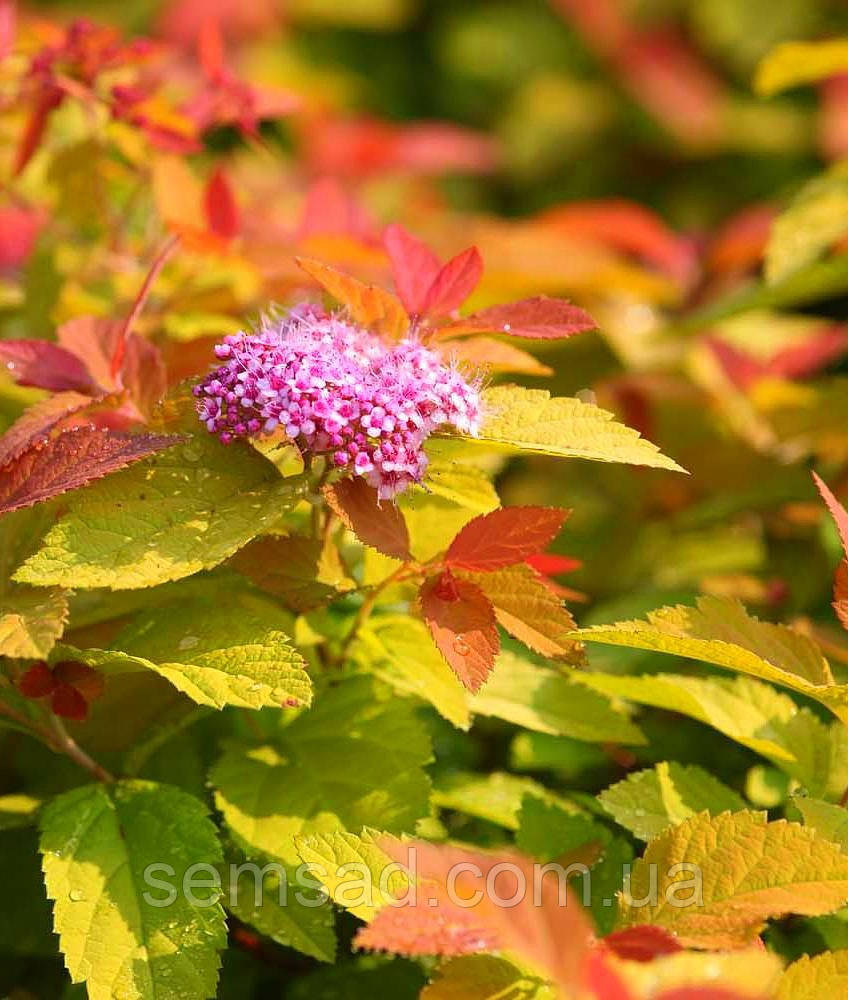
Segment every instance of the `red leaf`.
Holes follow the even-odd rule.
[[[441,270],[441,263],[435,253],[424,243],[415,237],[399,224],[391,224],[386,229],[384,235],[384,243],[390,258],[393,279],[399,298],[410,315],[423,313],[429,292]]]
[[[461,336],[485,332],[499,333],[519,337],[534,339],[560,339],[593,329],[598,326],[587,312],[564,300],[542,295],[509,304],[491,307],[462,318],[441,328],[439,332],[442,336]]]
[[[819,477],[817,473],[813,472],[813,479],[838,529],[844,553],[848,557],[848,512],[835,496],[824,481]]]
[[[52,693],[55,689],[57,683],[52,671],[44,661],[31,666],[19,679],[17,685],[19,692],[25,697],[33,699],[39,699]]]
[[[16,28],[15,3],[11,0],[0,0],[0,59],[5,58],[12,50],[14,44]]]
[[[86,426],[68,430],[39,447],[28,450],[3,469],[0,481],[0,514],[42,502],[83,485],[166,448],[182,440],[181,436],[144,434],[134,435],[122,432],[109,432]]]
[[[500,646],[493,605],[478,587],[468,581],[457,579],[446,571],[440,575],[424,582],[419,595],[423,615],[437,646],[444,657],[466,688],[473,692],[478,691],[492,670]]]
[[[403,907],[384,907],[366,930],[362,930],[355,941],[367,947],[393,950],[401,942],[408,954],[457,953],[457,948],[469,945],[463,934],[474,925],[480,928],[480,939],[475,951],[498,949],[512,952],[541,972],[568,996],[579,994],[584,981],[584,969],[592,945],[591,930],[586,914],[559,879],[550,873],[539,880],[531,859],[510,850],[491,853],[417,841],[403,843],[392,838],[380,838],[379,845],[395,862],[405,866],[418,880],[418,893]],[[430,930],[438,913],[440,927]],[[455,917],[458,924],[455,932],[450,925]]]
[[[371,240],[374,236],[374,226],[365,209],[344,189],[339,181],[333,177],[323,177],[315,181],[308,190],[297,231],[298,238],[301,239],[316,234],[351,235],[361,240]]]
[[[770,204],[755,204],[744,209],[727,220],[716,235],[707,255],[707,263],[711,270],[724,274],[745,272],[758,267],[762,260],[764,252],[777,210]]]
[[[86,367],[93,381],[104,390],[113,391],[118,387],[112,373],[112,358],[118,341],[121,335],[122,323],[108,318],[85,315],[77,317],[62,324],[57,330],[57,338],[61,346],[75,355]]]
[[[0,362],[4,362],[9,375],[22,385],[41,388],[56,392],[71,390],[96,396],[99,388],[81,360],[68,349],[48,341],[22,339],[18,340],[0,340]]]
[[[210,78],[216,78],[225,67],[224,48],[223,39],[219,23],[214,17],[206,16],[201,23],[197,36],[197,44],[198,58],[204,73]]]
[[[0,438],[0,469],[30,448],[69,416],[92,405],[95,401],[91,397],[70,391],[56,394],[38,402],[25,411],[22,415]]]
[[[460,306],[471,293],[479,282],[483,272],[483,260],[476,247],[470,247],[447,262],[439,271],[427,292],[422,305],[422,312],[437,315],[447,314]]]
[[[445,563],[453,567],[474,571],[491,571],[521,562],[540,552],[557,536],[570,512],[562,508],[524,507],[517,506],[499,509],[475,518],[461,529],[446,552]]]
[[[655,1000],[767,1000],[767,994],[762,994],[759,998],[751,997],[750,993],[741,993],[734,990],[721,987],[709,986],[684,986],[671,989],[655,995]]]
[[[75,721],[84,721],[88,714],[88,704],[84,696],[74,687],[68,684],[59,683],[51,696],[51,708],[55,715]]]
[[[614,932],[606,936],[603,940],[604,945],[612,951],[621,959],[640,962],[649,962],[660,956],[674,953],[683,950],[675,937],[662,927],[645,924]]]
[[[809,377],[844,355],[848,349],[848,331],[844,325],[836,324],[813,334],[803,341],[784,348],[775,354],[765,366],[768,373],[791,379]]]
[[[541,553],[527,557],[524,561],[539,573],[548,576],[569,573],[581,568],[583,564],[581,560],[570,557],[561,556],[556,554]]]
[[[210,230],[216,235],[226,240],[231,240],[239,234],[241,227],[240,214],[233,190],[223,170],[219,166],[211,176],[204,192],[204,208],[206,217]]]
[[[396,505],[389,501],[379,501],[376,490],[359,477],[345,479],[324,489],[324,494],[328,503],[333,510],[361,542],[392,558],[404,561],[411,559],[408,530],[402,513]]]
[[[602,950],[598,949],[588,954],[584,971],[585,985],[590,994],[598,1000],[634,1000],[634,996],[613,967]]]
[[[121,383],[129,394],[138,412],[138,416],[146,421],[152,415],[156,405],[165,394],[167,387],[167,374],[164,360],[161,352],[155,344],[138,334],[132,333],[126,339],[120,374]]]

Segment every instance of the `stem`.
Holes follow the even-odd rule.
[[[356,637],[373,610],[379,595],[392,584],[400,581],[416,572],[417,568],[404,563],[390,575],[376,585],[364,599],[358,610],[351,627],[342,645],[339,655],[339,660],[343,661]]]
[[[107,783],[112,782],[116,779],[80,747],[67,731],[60,718],[52,714],[49,721],[53,734],[53,741],[57,749],[63,752],[98,780]]]
[[[114,351],[111,363],[111,374],[116,377],[123,362],[126,349],[126,343],[134,325],[144,307],[152,286],[165,264],[176,248],[180,239],[179,234],[173,234],[165,242],[154,260],[128,315],[122,327],[119,338]]]

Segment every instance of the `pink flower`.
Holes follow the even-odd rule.
[[[257,331],[229,336],[214,350],[223,363],[195,388],[198,417],[226,444],[238,437],[252,437],[282,427],[306,454],[329,454],[334,466],[365,477],[382,498],[391,498],[422,479],[428,463],[422,447],[429,434],[446,425],[471,436],[477,433],[481,415],[480,386],[411,337],[390,346],[368,332],[314,306],[301,306],[291,310],[282,320],[264,320]]]

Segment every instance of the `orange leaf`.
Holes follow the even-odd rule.
[[[369,926],[360,929],[355,938],[356,947],[385,951],[404,956],[429,955],[452,956],[477,953],[482,950],[497,950],[500,942],[492,930],[479,922],[472,910],[456,905],[446,898],[439,901],[439,907],[427,910],[420,907],[402,908],[389,905],[383,908]]]
[[[366,284],[317,260],[297,257],[296,263],[329,293],[348,309],[354,321],[366,327],[372,327],[378,332],[396,339],[400,338],[409,330],[409,319],[400,302],[389,292],[376,286]]]
[[[390,258],[393,280],[399,296],[405,308],[411,315],[423,313],[428,293],[441,269],[441,262],[435,253],[422,241],[415,237],[399,224],[391,224],[386,229],[384,235],[384,243]]]
[[[584,982],[584,971],[592,946],[592,931],[585,913],[553,871],[540,878],[530,858],[513,851],[490,853],[417,841],[403,843],[392,838],[381,838],[378,845],[396,862],[406,866],[419,883],[417,895],[404,907],[387,906],[380,910],[371,925],[357,936],[356,943],[366,947],[392,950],[399,941],[399,930],[406,924],[410,929],[402,941],[408,954],[433,954],[433,947],[442,949],[456,944],[457,934],[450,935],[450,921],[455,915],[461,922],[459,932],[475,926],[481,929],[480,942],[475,950],[510,950],[550,979],[569,997],[579,992]],[[448,935],[427,932],[436,914],[447,914]],[[455,953],[439,949],[438,954]],[[459,944],[466,944],[460,935]]]
[[[324,488],[324,494],[329,505],[347,527],[365,544],[390,557],[404,561],[411,559],[408,530],[402,513],[396,505],[389,501],[379,501],[376,490],[360,477],[353,477]]]
[[[461,336],[478,333],[488,332],[533,339],[558,339],[595,329],[597,325],[589,314],[582,309],[564,300],[542,295],[508,304],[494,306],[462,318],[440,329],[439,334],[446,336]]]
[[[421,312],[437,315],[447,314],[460,306],[471,293],[479,282],[483,272],[483,260],[476,247],[470,247],[447,262],[438,272],[426,294],[422,306]]]
[[[682,986],[657,994],[655,1000],[767,1000],[767,994],[762,994],[760,998],[752,998],[749,993],[742,993],[722,987],[708,986]]]
[[[0,488],[0,515],[45,501],[149,456],[182,440],[181,436],[144,434],[140,435],[99,430],[88,425],[66,431],[41,446],[28,450],[4,468]]]
[[[482,590],[494,607],[497,622],[511,635],[541,655],[577,663],[583,661],[583,645],[569,636],[578,626],[559,598],[531,567],[523,563],[493,571],[474,573],[470,580]]]
[[[445,563],[453,567],[474,571],[491,571],[521,562],[544,549],[559,532],[570,511],[559,508],[516,506],[496,510],[473,519],[461,529],[446,552]]]
[[[242,549],[230,560],[230,564],[259,588],[280,598],[288,608],[298,612],[305,612],[330,602],[338,593],[333,587],[319,580],[323,547],[322,541],[301,536],[277,537],[266,536],[255,540]]]
[[[471,582],[453,577],[448,570],[438,576],[424,582],[419,595],[423,615],[438,648],[465,687],[474,692],[478,691],[492,670],[500,645],[493,606],[483,592]]]
[[[223,170],[219,166],[210,177],[204,192],[204,207],[206,219],[211,232],[225,240],[231,240],[239,234],[241,227],[239,211],[233,190]]]

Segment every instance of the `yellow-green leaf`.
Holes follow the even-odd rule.
[[[739,600],[704,595],[694,608],[681,605],[665,607],[649,613],[647,620],[628,621],[582,629],[577,634],[586,641],[657,651],[699,660],[785,686],[820,701],[841,718],[848,720],[848,685],[836,685],[829,666],[814,641],[784,625],[763,622],[749,615]]]
[[[779,981],[775,1000],[822,1000],[822,998],[838,998],[840,994],[848,996],[848,950],[823,953],[812,958],[806,955],[788,967]]]
[[[498,386],[486,390],[483,395],[484,418],[479,436],[473,439],[484,445],[520,452],[527,451],[550,455],[685,471],[650,442],[642,438],[637,431],[616,421],[612,413],[573,397],[551,397],[546,390],[528,389],[515,386]]]
[[[281,514],[296,502],[304,485],[300,479],[281,479],[273,465],[246,445],[224,446],[209,434],[199,434],[187,444],[173,448],[86,487],[67,498],[68,509],[48,532],[40,549],[14,574],[17,581],[41,586],[56,585],[78,588],[108,587],[119,590],[146,587],[181,578],[216,565],[280,518]]]
[[[740,947],[754,940],[768,919],[793,914],[812,916],[831,912],[848,903],[848,855],[800,825],[782,820],[768,822],[766,814],[745,811],[712,817],[703,812],[663,833],[649,845],[644,856],[634,864],[629,889],[620,899],[620,918],[622,925],[657,924],[673,932],[683,946],[720,949]]]

